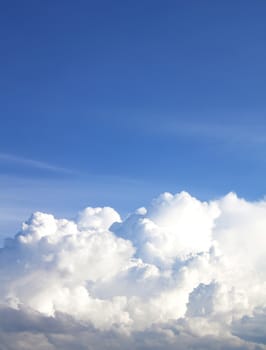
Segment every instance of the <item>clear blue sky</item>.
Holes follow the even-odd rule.
[[[9,231],[18,225],[18,221],[33,210],[52,211],[59,215],[70,215],[86,205],[112,205],[124,213],[147,202],[152,197],[163,191],[187,190],[203,199],[211,198],[232,191],[251,199],[261,198],[265,195],[266,156],[266,0],[224,0],[220,1],[208,0],[159,1],[155,0],[127,1],[10,0],[0,2],[0,119],[0,204],[2,229]]]

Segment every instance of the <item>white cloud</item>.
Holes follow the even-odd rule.
[[[113,348],[146,349],[194,349],[266,349],[264,328],[260,325],[265,321],[266,295],[266,234],[266,202],[248,202],[232,194],[211,202],[202,202],[186,193],[173,194],[166,193],[153,200],[150,206],[137,210],[122,221],[119,214],[112,208],[87,208],[78,214],[75,220],[57,219],[52,215],[39,212],[33,214],[14,238],[6,240],[5,245],[0,252],[0,296],[1,312],[9,316],[0,322],[0,338],[3,344],[3,350],[19,347],[31,349],[40,341],[45,349],[90,349],[88,341],[94,344],[93,349],[105,349],[105,338],[112,339]],[[22,345],[21,332],[28,332],[28,343]],[[7,323],[12,318],[20,321]]]

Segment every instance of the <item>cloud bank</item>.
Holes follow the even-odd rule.
[[[74,220],[58,219],[52,215],[36,212],[23,224],[20,232],[13,238],[8,238],[0,252],[0,350],[27,349],[133,349],[266,349],[266,201],[249,202],[231,193],[220,199],[208,202],[202,202],[184,191],[177,194],[163,193],[146,208],[140,208],[123,220],[113,208],[85,208]]]

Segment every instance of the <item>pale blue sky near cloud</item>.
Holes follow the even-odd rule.
[[[0,67],[0,180],[1,236],[14,230],[29,212],[36,210],[52,211],[56,214],[71,216],[85,205],[111,205],[124,213],[144,203],[161,192],[187,190],[203,199],[213,198],[233,190],[250,199],[259,199],[265,195],[266,164],[265,160],[266,142],[265,94],[266,90],[266,2],[261,0],[214,1],[210,0],[168,1],[65,1],[10,1],[0,3],[0,40],[1,44]]]

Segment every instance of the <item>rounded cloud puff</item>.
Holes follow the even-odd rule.
[[[147,210],[144,215],[135,215],[131,216],[124,222],[113,226],[113,230],[118,234],[126,238],[130,235],[130,238],[138,248],[140,256],[144,259],[159,263],[173,264],[178,259],[185,260],[197,254],[208,251],[212,244],[212,229],[214,225],[214,219],[219,216],[219,209],[216,203],[209,204],[198,200],[192,197],[186,192],[175,195],[168,193],[163,194],[153,201]]]
[[[155,326],[165,330],[180,329],[198,337],[209,336],[244,339],[241,329],[245,317],[265,320],[262,315],[266,307],[266,267],[265,263],[266,249],[266,205],[265,201],[252,203],[238,198],[234,193],[212,202],[202,202],[185,192],[174,195],[164,192],[146,208],[141,208],[123,220],[113,208],[87,208],[80,212],[76,220],[57,219],[51,215],[38,212],[32,215],[15,237],[7,239],[4,246],[0,251],[0,302],[2,306],[17,310],[31,310],[47,317],[57,317],[58,313],[68,315],[85,326],[91,324],[100,331],[117,330],[122,333],[143,332]],[[248,321],[252,325],[257,321]]]

